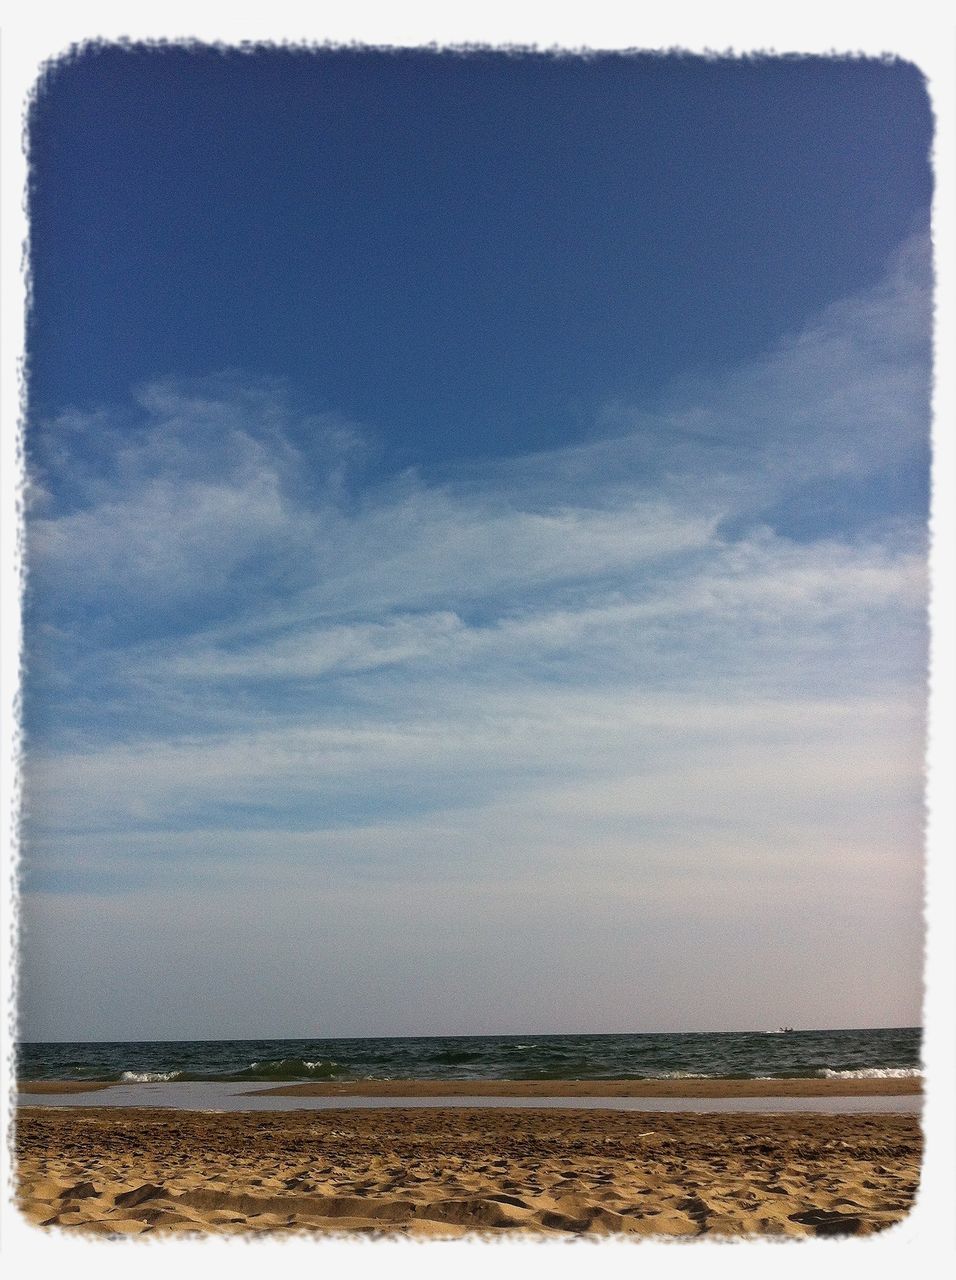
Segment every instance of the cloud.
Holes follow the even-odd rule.
[[[617,434],[551,453],[461,470],[452,478],[430,482],[411,471],[374,485],[349,484],[369,449],[358,426],[329,414],[302,418],[287,410],[278,385],[247,385],[237,375],[188,388],[167,381],[140,390],[132,408],[119,413],[67,414],[35,428],[33,484],[61,496],[30,522],[30,561],[47,597],[66,587],[101,606],[105,597],[152,607],[158,591],[166,601],[227,608],[218,595],[231,587],[237,612],[250,585],[283,601],[296,589],[315,610],[365,611],[547,586],[631,570],[642,562],[704,545],[717,523],[749,517],[756,525],[767,508],[815,480],[842,483],[925,463],[928,413],[928,245],[919,237],[902,249],[881,284],[861,297],[834,304],[814,325],[783,341],[763,358],[704,383],[675,388],[666,406],[654,413],[617,404],[606,412],[603,429]]]
[[[926,594],[924,482],[928,426],[926,243],[905,245],[878,287],[830,307],[816,322],[748,365],[678,388],[653,409],[611,403],[586,442],[509,461],[389,473],[387,449],[335,414],[302,416],[277,385],[249,384],[237,375],[196,384],[154,383],[124,408],[66,414],[33,428],[29,569],[25,885],[38,917],[67,926],[62,899],[88,921],[107,899],[141,922],[148,900],[171,901],[187,885],[204,902],[265,892],[279,920],[294,910],[298,884],[310,884],[358,933],[375,894],[410,921],[409,892],[433,903],[453,889],[475,896],[481,954],[489,964],[495,929],[513,940],[508,894],[530,894],[543,904],[532,925],[546,941],[560,903],[592,901],[592,928],[608,932],[617,900],[630,902],[650,929],[692,914],[715,938],[728,908],[750,921],[744,934],[769,957],[766,919],[785,929],[798,908],[821,948],[849,902],[864,954],[878,967],[883,940],[865,917],[906,930],[919,895]]]

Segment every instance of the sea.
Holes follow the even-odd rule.
[[[17,1076],[22,1079],[88,1080],[149,1083],[173,1081],[270,1082],[428,1079],[433,1080],[490,1080],[690,1079],[887,1078],[921,1075],[921,1028],[869,1029],[543,1035],[110,1042],[21,1042],[17,1047]]]

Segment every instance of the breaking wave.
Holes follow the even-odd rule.
[[[136,1083],[146,1083],[163,1082],[181,1079],[182,1073],[174,1070],[169,1072],[125,1071],[120,1076],[121,1082]]]
[[[837,1079],[876,1079],[917,1078],[922,1075],[922,1069],[918,1067],[897,1067],[895,1068],[873,1068],[840,1070],[836,1069],[825,1069],[820,1073],[824,1078]]]

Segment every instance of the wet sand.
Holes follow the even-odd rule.
[[[18,1202],[28,1221],[48,1229],[105,1235],[313,1233],[394,1234],[442,1238],[474,1233],[567,1236],[623,1234],[632,1237],[859,1235],[881,1230],[906,1216],[918,1184],[922,1145],[918,1118],[910,1115],[697,1115],[638,1111],[470,1109],[225,1113],[90,1107],[33,1107],[20,1103],[16,1127]]]
[[[85,1082],[39,1080],[41,1081],[18,1081],[18,1093],[41,1095],[68,1095],[96,1091],[111,1088],[114,1082]]]
[[[505,1097],[700,1098],[893,1096],[920,1093],[922,1085],[920,1078],[907,1077],[872,1079],[750,1079],[674,1078],[658,1080],[425,1080],[308,1082],[269,1087],[254,1091],[259,1095],[311,1097],[330,1096],[457,1096]]]

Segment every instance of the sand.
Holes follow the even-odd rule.
[[[18,1081],[18,1091],[21,1093],[43,1095],[70,1094],[98,1091],[112,1087],[113,1082],[85,1082],[39,1080],[35,1081]]]
[[[923,1082],[918,1078],[830,1079],[734,1079],[698,1078],[623,1080],[380,1080],[294,1083],[255,1090],[261,1096],[436,1096],[664,1098],[713,1097],[798,1097],[910,1095],[921,1092]]]
[[[171,1110],[31,1107],[21,1104],[16,1125],[18,1204],[29,1222],[66,1233],[117,1235],[310,1233],[391,1234],[440,1239],[476,1233],[566,1237],[623,1234],[636,1240],[644,1237],[865,1235],[883,1229],[907,1215],[918,1184],[922,1145],[918,1119],[908,1115],[766,1115],[491,1109],[381,1110],[220,1114]]]

